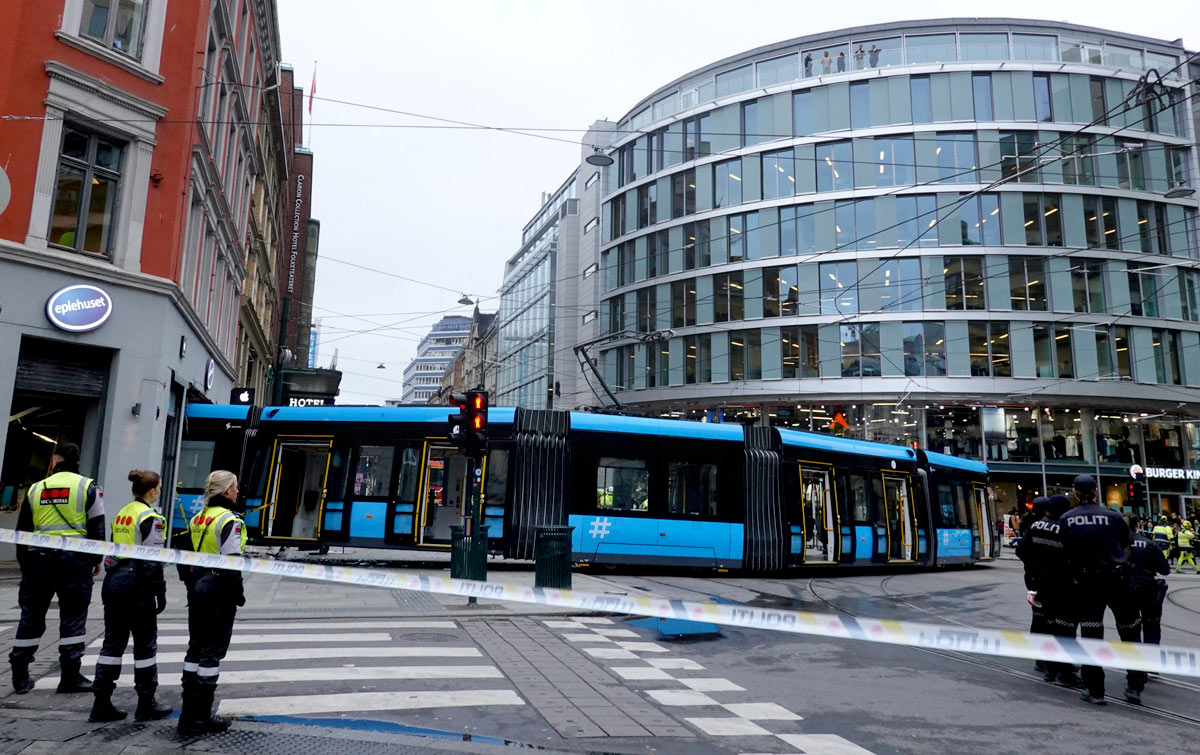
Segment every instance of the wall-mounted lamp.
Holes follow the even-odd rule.
[[[154,169],[151,173],[149,177],[152,184],[156,187],[160,185],[164,177],[163,173],[159,169]]]
[[[140,417],[141,413],[142,405],[140,402],[133,404],[131,412],[134,417]]]

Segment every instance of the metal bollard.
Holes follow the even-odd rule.
[[[535,559],[535,587],[571,589],[572,548],[571,537],[574,526],[538,526],[535,531],[534,555]]]

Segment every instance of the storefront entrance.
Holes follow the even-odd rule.
[[[13,397],[8,416],[7,436],[0,479],[0,508],[12,510],[20,505],[30,484],[49,475],[55,448],[65,443],[77,443],[82,449],[81,473],[96,476],[102,436],[103,409],[112,354],[106,350],[25,337],[21,345]]]

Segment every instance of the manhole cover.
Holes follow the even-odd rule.
[[[461,638],[453,634],[439,633],[413,633],[400,635],[405,641],[430,642],[434,642],[450,640],[453,641]]]

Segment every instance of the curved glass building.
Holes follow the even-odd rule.
[[[988,462],[1002,510],[1067,486],[1078,472],[1098,474],[1110,503],[1125,504],[1131,463],[1148,467],[1152,510],[1184,511],[1200,503],[1200,255],[1197,248],[1196,195],[1184,196],[1197,177],[1196,81],[1200,68],[1181,44],[1072,25],[1004,19],[954,19],[864,27],[793,39],[712,63],[649,94],[615,124],[599,122],[587,136],[616,161],[601,171],[581,162],[579,277],[558,281],[557,317],[575,316],[575,343],[610,336],[588,352],[622,404],[637,413],[783,426],[921,447]],[[596,403],[578,375],[573,400]]]

